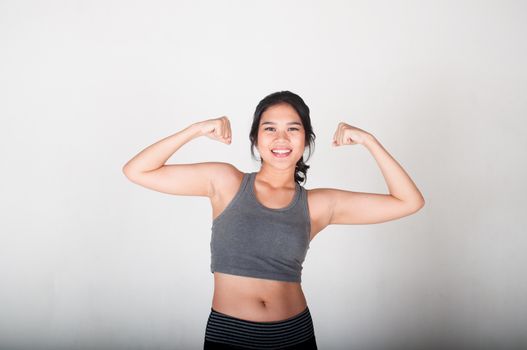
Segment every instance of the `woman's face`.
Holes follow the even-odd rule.
[[[300,117],[294,108],[286,103],[282,103],[267,108],[262,115],[260,120],[258,132],[257,144],[256,146],[261,157],[265,163],[284,169],[292,166],[294,168],[298,160],[302,157],[305,147],[305,132]]]

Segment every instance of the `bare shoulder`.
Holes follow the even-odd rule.
[[[237,167],[229,163],[225,163],[217,162],[214,171],[214,175],[212,178],[212,193],[211,197],[220,197],[230,193],[238,189],[244,176],[244,172],[240,171]]]

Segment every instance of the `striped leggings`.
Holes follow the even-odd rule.
[[[312,319],[308,307],[304,311],[292,317],[285,320],[269,322],[259,322],[240,319],[235,317],[218,312],[211,308],[211,312],[208,319],[205,333],[204,350],[238,350],[249,349],[316,350],[317,348]]]

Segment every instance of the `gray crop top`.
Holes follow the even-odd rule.
[[[210,246],[211,252],[211,272],[219,272],[237,275],[282,281],[301,282],[302,265],[309,248],[310,222],[307,201],[307,191],[297,183],[294,197],[290,204],[285,207],[275,209],[266,207],[258,201],[254,193],[254,181],[256,172],[244,174],[240,188],[234,197],[219,216],[213,220]]]

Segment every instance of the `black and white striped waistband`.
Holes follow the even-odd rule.
[[[235,317],[218,312],[211,308],[211,312],[208,319],[206,330],[205,339],[209,341],[249,348],[256,349],[277,349],[290,346],[304,342],[314,336],[314,328],[308,306],[304,311],[292,317],[285,320],[269,322],[259,322],[240,319]]]

